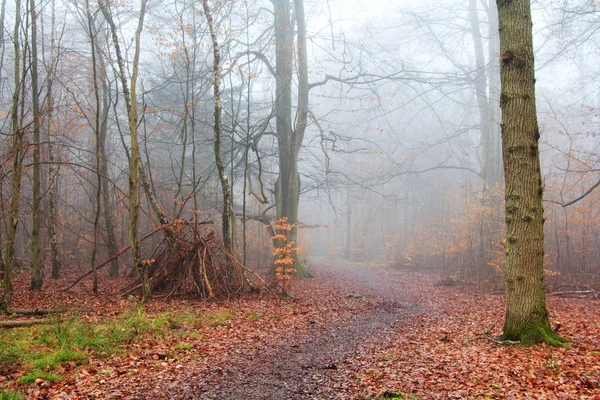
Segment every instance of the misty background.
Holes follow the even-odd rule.
[[[301,182],[297,242],[301,260],[340,258],[356,261],[384,261],[392,265],[443,270],[449,278],[492,286],[501,285],[504,262],[504,216],[499,97],[500,84],[496,5],[494,1],[306,1],[309,113],[297,164]],[[89,263],[96,200],[94,119],[99,109],[105,117],[105,155],[109,202],[103,204],[100,259],[110,258],[109,231],[113,230],[117,249],[127,244],[127,199],[129,137],[113,42],[97,2],[46,0],[36,4],[43,124],[42,159],[55,161],[42,163],[43,228],[48,226],[48,191],[55,187],[58,241],[62,267]],[[594,1],[532,1],[538,118],[541,131],[540,148],[545,190],[546,272],[551,282],[581,283],[600,274],[599,194],[590,190],[599,182],[598,167],[600,87],[599,10]],[[158,198],[169,214],[183,219],[220,220],[222,200],[213,149],[213,56],[207,22],[198,1],[148,1],[142,36],[137,96],[142,159]],[[212,4],[221,47],[224,163],[232,186],[238,253],[251,268],[271,265],[273,244],[265,223],[275,219],[275,184],[279,174],[276,120],[274,12],[270,1],[219,1]],[[31,60],[28,4],[22,4],[23,24],[18,36],[14,38],[15,3],[4,0],[2,8],[0,123],[2,238],[8,231],[11,166],[11,110],[14,91],[14,42],[23,49],[26,63]],[[27,134],[16,259],[22,267],[27,265],[32,222],[31,128],[32,124],[31,81],[24,79],[21,123]],[[134,33],[139,19],[139,2],[126,0],[110,3],[129,71],[133,70]],[[103,72],[101,105],[95,97],[90,41],[101,51],[95,64]],[[149,204],[143,199],[140,232],[150,232],[155,225]],[[43,233],[42,256],[48,266],[51,250],[49,234]],[[292,79],[292,113],[297,112],[298,80]],[[150,241],[142,249],[148,255],[158,243]],[[51,99],[48,95],[48,81],[53,81]]]

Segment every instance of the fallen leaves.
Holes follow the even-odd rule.
[[[549,297],[548,302],[552,320],[562,323],[561,334],[573,341],[568,348],[500,346],[491,339],[501,333],[504,309],[503,297],[497,296],[476,296],[459,292],[461,288],[433,286],[440,279],[434,274],[362,266],[334,267],[318,269],[318,278],[295,282],[295,300],[256,297],[209,303],[186,299],[153,300],[143,311],[150,317],[163,319],[164,328],[160,333],[149,331],[137,336],[121,351],[106,357],[89,352],[84,362],[63,364],[54,372],[64,377],[62,381],[52,383],[44,381],[27,385],[15,383],[20,376],[15,370],[0,377],[2,389],[17,389],[31,398],[198,398],[207,393],[241,385],[248,390],[247,398],[260,398],[268,384],[281,385],[288,398],[369,398],[384,393],[405,393],[421,399],[475,398],[529,399],[533,398],[600,399],[600,301]],[[117,318],[133,306],[130,300],[117,298],[113,289],[116,281],[105,280],[101,296],[93,296],[80,288],[75,299],[56,290],[63,282],[50,282],[41,294],[18,291],[15,306],[30,308],[55,306],[87,309],[79,318],[91,324]],[[288,357],[291,362],[274,362],[281,357]]]

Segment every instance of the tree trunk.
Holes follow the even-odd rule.
[[[506,300],[506,316],[503,335],[503,339],[518,340],[527,345],[543,342],[555,345],[562,343],[562,339],[552,331],[549,323],[544,291],[544,271],[543,190],[538,147],[539,133],[536,113],[531,11],[529,0],[499,0],[498,4],[500,37],[502,129],[502,141],[505,176],[506,227],[507,227],[505,280],[507,289]]]
[[[57,62],[55,51],[56,46],[55,41],[55,0],[52,0],[51,7],[51,29],[50,52],[50,67],[48,72],[47,95],[47,126],[46,130],[48,145],[49,174],[48,195],[48,232],[51,254],[51,279],[58,279],[60,275],[60,262],[58,248],[58,238],[56,230],[57,211],[56,200],[56,192],[57,178],[59,169],[55,164],[55,158],[53,141],[54,121],[53,85]]]
[[[142,168],[137,134],[138,126],[136,88],[140,50],[140,40],[146,8],[147,0],[141,0],[141,6],[138,24],[135,34],[135,49],[130,87],[127,83],[127,77],[124,60],[121,53],[118,34],[110,10],[104,1],[99,2],[102,12],[110,26],[119,68],[119,77],[121,82],[127,110],[131,141],[129,179],[129,227],[128,236],[131,248],[133,263],[141,277],[142,287],[142,302],[148,301],[151,297],[151,289],[148,276],[147,265],[141,261],[137,239],[139,208],[140,204],[138,192],[139,179]]]
[[[109,109],[108,92],[109,89],[106,83],[105,66],[101,55],[99,58],[99,64],[101,71],[100,75],[102,80],[103,104],[103,111],[102,122],[99,133],[100,159],[100,163],[102,182],[102,203],[103,215],[106,232],[106,243],[109,254],[115,254],[117,251],[117,243],[114,226],[113,217],[111,212],[112,208],[110,197],[110,192],[108,174],[108,168],[109,160],[106,150],[107,128],[108,113]],[[109,277],[117,277],[119,274],[119,262],[115,259],[111,263],[108,273]]]
[[[206,16],[212,42],[213,46],[213,68],[214,80],[213,84],[214,92],[214,148],[215,158],[223,195],[222,231],[224,244],[229,257],[233,256],[233,240],[231,226],[232,216],[233,212],[231,191],[229,181],[227,177],[222,157],[221,140],[221,116],[222,112],[221,105],[221,91],[220,86],[221,82],[220,63],[220,51],[212,16],[207,0],[202,0],[203,8]]]
[[[100,37],[104,42],[104,35],[102,30],[100,33],[92,20],[92,27],[94,36],[93,41],[96,47],[98,72],[98,77],[100,81],[102,93],[102,116],[98,138],[99,142],[100,164],[102,204],[103,217],[106,231],[106,245],[109,254],[116,254],[118,249],[112,213],[111,194],[109,182],[109,172],[108,170],[109,160],[106,149],[106,142],[108,130],[108,118],[110,101],[109,96],[108,78],[106,72],[107,70],[105,60],[100,49]],[[119,274],[119,262],[115,258],[111,263],[108,273],[109,277],[117,277]]]
[[[24,142],[24,133],[20,126],[19,108],[21,88],[22,84],[21,78],[20,63],[21,58],[20,49],[19,36],[21,24],[21,5],[20,0],[16,0],[15,10],[15,18],[13,35],[14,49],[14,87],[12,103],[12,114],[11,118],[12,136],[12,164],[11,195],[9,217],[9,222],[5,258],[5,269],[3,283],[4,294],[0,308],[4,311],[9,307],[12,297],[12,274],[14,266],[15,244],[17,226],[19,221],[18,215],[21,190],[22,162]]]
[[[274,0],[274,16],[276,51],[276,104],[275,108],[277,136],[279,155],[279,175],[275,186],[277,219],[286,218],[292,229],[286,232],[287,241],[276,241],[278,247],[283,247],[287,243],[294,242],[294,248],[298,247],[297,238],[298,208],[301,184],[298,169],[298,156],[302,143],[307,120],[308,106],[308,83],[305,16],[302,0],[294,0],[297,27],[298,81],[298,101],[297,118],[292,129],[292,106],[293,38],[290,0]],[[308,276],[308,273],[298,260],[297,252],[293,251],[294,267],[298,276]]]
[[[33,190],[32,225],[31,248],[31,270],[30,289],[36,291],[40,291],[42,286],[43,280],[41,274],[40,251],[40,241],[41,187],[40,154],[40,129],[41,115],[39,105],[38,72],[37,47],[37,14],[35,0],[30,0],[31,26],[31,58],[32,62],[31,66],[32,88],[33,126]]]
[[[488,7],[488,18],[489,22],[488,35],[488,52],[489,56],[488,63],[488,105],[489,109],[488,122],[488,155],[485,181],[490,186],[494,186],[501,185],[503,180],[502,161],[502,150],[500,126],[501,117],[499,99],[500,101],[500,78],[498,24],[498,17],[496,0],[490,0]]]
[[[98,278],[96,266],[96,258],[98,250],[99,240],[99,224],[101,205],[102,184],[101,169],[100,143],[101,129],[101,112],[102,107],[98,82],[98,73],[96,47],[96,31],[93,26],[93,18],[89,8],[89,0],[85,1],[88,30],[90,40],[92,63],[93,81],[95,104],[94,128],[95,138],[95,157],[96,183],[95,187],[96,191],[94,207],[93,238],[91,257],[91,267],[93,271],[93,283],[92,292],[98,294]]]

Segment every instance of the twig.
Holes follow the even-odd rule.
[[[107,265],[114,260],[118,258],[131,248],[131,245],[128,245],[120,250],[113,256],[98,266],[96,267],[96,271],[101,268]],[[76,285],[82,280],[93,273],[95,271],[92,269],[78,278],[69,286],[63,289],[64,291],[68,291]],[[167,228],[163,226],[156,229],[137,241],[137,243],[140,243],[152,236],[156,233]]]

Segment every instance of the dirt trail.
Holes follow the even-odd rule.
[[[291,338],[289,345],[267,349],[252,360],[246,360],[243,364],[235,362],[226,368],[217,372],[207,379],[212,385],[205,387],[200,399],[309,399],[356,398],[356,390],[348,386],[343,367],[348,361],[383,342],[392,334],[394,325],[404,317],[419,310],[419,306],[414,304],[409,293],[402,289],[408,278],[405,272],[385,268],[367,267],[337,262],[320,263],[319,269],[327,272],[328,280],[333,276],[345,285],[357,289],[352,295],[362,295],[373,304],[372,311],[360,317],[358,321],[342,327],[328,328],[325,320],[322,327],[316,324],[310,334],[301,335]]]

